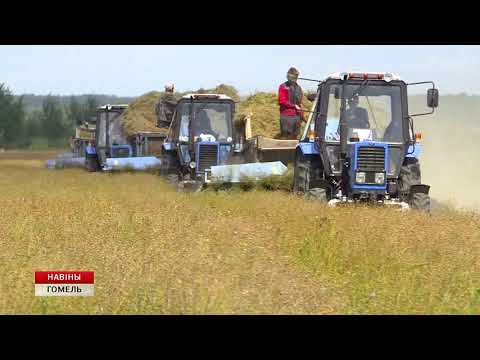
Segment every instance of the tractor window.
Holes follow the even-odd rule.
[[[346,99],[345,114],[349,129],[349,137],[356,133],[361,141],[366,140],[372,140],[394,142],[403,142],[403,125],[402,120],[400,87],[389,85],[376,85],[366,84],[362,85],[347,85],[345,88],[345,95]],[[340,141],[339,126],[341,99],[341,85],[332,85],[330,89],[325,136],[325,140],[332,141]]]
[[[96,131],[98,132],[97,137],[97,146],[102,147],[106,146],[106,121],[105,112],[104,114],[103,112],[99,114],[99,118],[97,122]]]
[[[202,134],[209,135],[213,135],[217,141],[226,141],[228,137],[231,137],[231,105],[224,103],[198,103],[194,105],[195,118],[195,122],[193,125],[193,132],[195,137]]]
[[[192,107],[190,103],[184,103],[177,111],[177,118],[180,122],[179,136],[189,136],[189,131],[188,126],[190,119],[190,108],[192,108],[192,130],[195,140],[198,140],[201,135],[205,138],[209,138],[214,137],[216,141],[227,141],[229,137],[232,137],[232,109],[231,104],[222,102],[215,103],[211,102],[194,102]]]
[[[329,95],[328,107],[326,128],[325,135],[325,140],[332,141],[339,141],[340,139],[339,131],[338,131],[340,115],[340,99],[335,97],[334,92]]]
[[[122,124],[122,118],[120,112],[110,112],[109,117],[109,129],[110,141],[111,145],[119,145],[126,144],[127,142],[123,129]]]
[[[179,136],[182,137],[188,137],[189,135],[188,126],[189,122],[189,118],[188,114],[182,114],[181,117],[180,123]]]
[[[176,137],[178,133],[179,139],[184,139],[184,140],[188,139],[189,133],[189,113],[190,103],[183,102],[177,105],[176,112],[176,116],[172,124]]]

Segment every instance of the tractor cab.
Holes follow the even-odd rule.
[[[179,173],[182,177],[190,180],[207,179],[212,166],[227,164],[234,150],[233,137],[233,118],[236,104],[229,96],[218,94],[190,94],[182,97],[178,102],[167,137],[163,145],[164,155],[162,159],[162,167],[167,172]]]
[[[386,203],[396,202],[408,204],[413,197],[426,198],[412,193],[419,192],[428,196],[428,186],[421,184],[418,157],[420,150],[420,145],[413,129],[413,116],[431,114],[438,105],[438,91],[432,82],[407,84],[397,75],[389,73],[336,73],[319,83],[312,112],[304,134],[297,148],[295,188],[299,191],[308,191],[314,188],[325,199],[332,202],[365,200]],[[427,106],[431,108],[430,112],[419,114],[409,114],[408,105],[407,86],[420,84],[432,84],[427,94]],[[304,171],[308,172],[308,184],[305,179]]]
[[[132,148],[128,143],[123,131],[121,121],[121,116],[128,106],[122,104],[120,105],[105,105],[101,106],[97,109],[96,132],[96,151],[98,158],[98,160],[101,165],[106,164],[107,158],[111,158],[132,157]]]

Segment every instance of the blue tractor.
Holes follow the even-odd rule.
[[[89,171],[129,169],[142,170],[160,167],[160,160],[156,157],[161,155],[161,146],[166,136],[166,131],[161,129],[156,132],[138,131],[129,135],[125,130],[123,120],[123,114],[129,105],[102,105],[97,110],[95,140],[91,142],[85,149],[86,161],[86,167]]]
[[[439,93],[432,81],[407,84],[396,75],[389,73],[335,73],[319,83],[316,95],[309,97],[314,103],[305,131],[296,149],[293,188],[294,192],[334,205],[344,203],[364,202],[396,206],[406,209],[411,208],[430,211],[429,185],[422,184],[419,157],[421,148],[420,135],[414,132],[413,116],[432,114],[438,105]],[[408,105],[407,86],[421,84],[432,84],[427,93],[427,105],[431,110],[418,114],[409,114]]]
[[[163,145],[163,153],[161,157],[161,174],[166,177],[180,189],[200,190],[209,183],[227,183],[240,182],[247,178],[257,180],[270,175],[283,175],[288,168],[279,161],[256,163],[258,162],[248,162],[244,147],[239,139],[240,135],[234,123],[235,103],[230,97],[222,94],[186,94],[178,101],[171,125]]]
[[[227,163],[234,154],[233,133],[233,117],[235,109],[235,102],[227,96],[216,94],[190,94],[182,97],[178,102],[172,123],[163,146],[163,154],[161,158],[162,163],[161,167],[163,175],[184,183],[199,184],[209,180],[210,168],[213,166]]]

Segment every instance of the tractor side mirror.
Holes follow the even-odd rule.
[[[431,108],[437,108],[439,103],[439,94],[438,89],[434,88],[430,88],[427,92],[427,106]]]
[[[317,94],[315,93],[311,93],[307,95],[307,99],[312,102],[315,101]]]

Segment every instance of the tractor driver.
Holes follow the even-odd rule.
[[[203,134],[207,134],[212,135],[217,139],[218,138],[218,134],[213,130],[211,124],[211,120],[208,115],[206,111],[202,109],[196,114],[194,128],[194,132],[195,136],[198,136],[203,133]]]
[[[369,129],[370,127],[367,110],[359,106],[358,107],[359,101],[359,95],[355,95],[348,100],[349,108],[345,112],[345,114],[348,126],[351,129]]]

